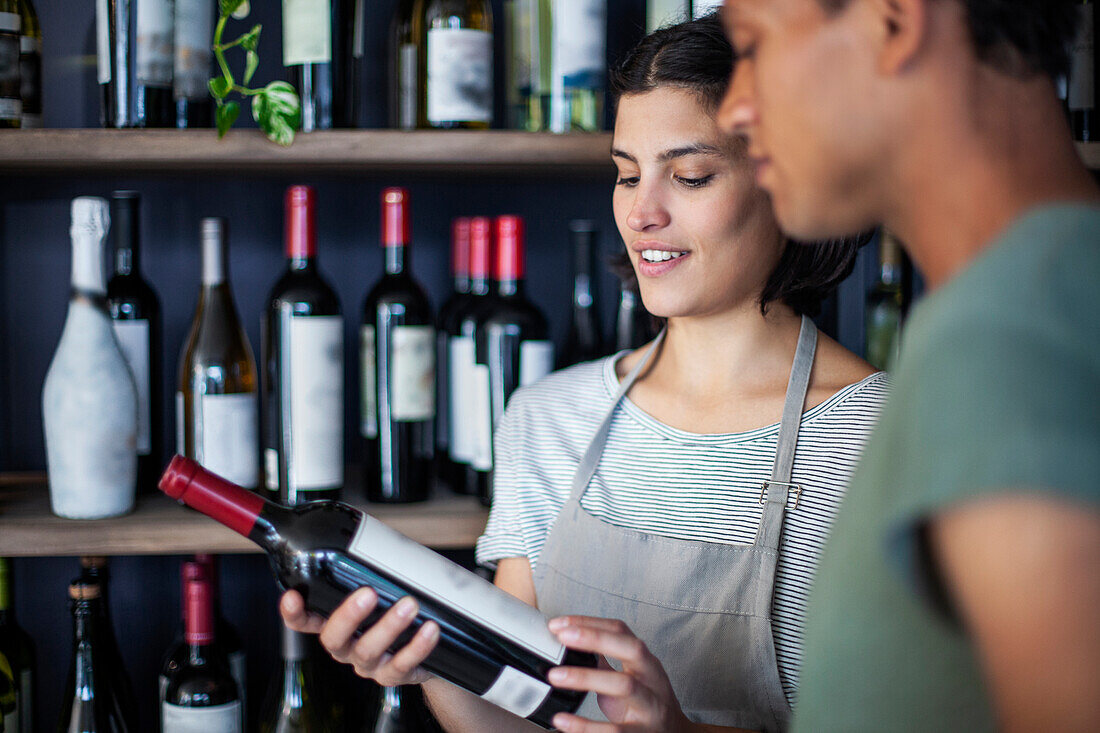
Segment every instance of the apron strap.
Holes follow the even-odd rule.
[[[603,452],[613,416],[619,403],[635,382],[640,373],[649,363],[653,355],[664,339],[667,329],[662,329],[643,356],[622,381],[619,388],[612,401],[611,406],[596,432],[580,462],[573,478],[570,497],[574,502],[579,502],[598,465]]]
[[[777,551],[790,488],[794,488],[796,493],[796,504],[803,488],[790,483],[796,445],[817,343],[817,328],[809,317],[803,315],[798,343],[790,375],[780,427],[776,455],[770,480],[764,483],[761,489],[761,499],[764,509],[755,542],[757,546]]]

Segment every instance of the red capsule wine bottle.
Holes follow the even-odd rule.
[[[428,495],[434,449],[435,385],[435,330],[430,305],[422,287],[412,277],[407,258],[410,235],[409,193],[401,188],[386,188],[382,195],[382,243],[385,253],[385,274],[369,293],[364,304],[360,334],[361,394],[360,425],[366,446],[365,477],[367,498],[371,501],[396,503],[425,500]]]
[[[160,481],[161,490],[252,540],[267,552],[280,587],[300,591],[309,611],[327,617],[356,589],[368,585],[376,591],[380,601],[359,632],[373,624],[402,597],[412,595],[419,604],[419,614],[390,650],[402,648],[425,622],[433,621],[441,628],[439,642],[422,666],[427,670],[547,729],[555,713],[576,711],[585,693],[551,688],[546,677],[550,668],[560,665],[595,667],[595,656],[566,648],[549,632],[544,615],[485,580],[411,540],[355,508],[339,502],[312,502],[296,507],[282,507],[210,473],[192,460],[176,455]]]
[[[264,469],[266,486],[272,497],[291,505],[311,499],[337,499],[344,482],[344,326],[339,301],[334,291],[319,273],[316,260],[316,193],[311,187],[298,185],[288,188],[285,199],[286,270],[272,289],[264,316],[262,354],[263,365]]]

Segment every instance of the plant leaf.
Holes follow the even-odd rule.
[[[232,87],[232,80],[223,76],[211,78],[208,83],[209,90],[215,99],[222,100],[228,95]]]
[[[247,17],[250,13],[250,5],[249,0],[243,0],[238,7],[237,10],[232,13],[232,17],[237,20],[241,20]]]
[[[255,52],[258,50],[258,44],[259,38],[262,28],[262,24],[256,24],[249,32],[241,36],[239,40],[242,46],[246,51]]]
[[[281,145],[288,146],[293,142],[296,131],[300,125],[300,101],[294,87],[287,82],[275,81],[267,85],[252,101],[252,115],[268,138]]]
[[[259,64],[259,57],[257,52],[249,50],[247,54],[246,68],[243,79],[243,84],[248,86]]]
[[[240,105],[236,102],[230,102],[223,104],[219,104],[216,111],[216,122],[219,138],[223,138],[237,119],[240,112]]]
[[[225,16],[229,16],[239,12],[241,5],[245,3],[245,0],[219,0],[219,7],[220,15]]]

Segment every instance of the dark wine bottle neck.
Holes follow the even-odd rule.
[[[130,275],[138,270],[138,256],[136,250],[131,248],[118,248],[115,253],[115,270],[116,274],[125,276]]]
[[[468,275],[455,273],[453,281],[454,292],[461,295],[468,294],[471,290],[471,281]]]
[[[287,259],[287,267],[288,271],[306,273],[314,271],[316,267],[315,257],[309,256],[292,256]]]
[[[470,294],[480,296],[488,295],[490,291],[490,281],[485,277],[474,277],[470,279],[469,292]]]
[[[524,281],[520,279],[510,279],[501,280],[497,282],[497,292],[500,297],[507,298],[516,298],[521,297],[524,293]]]
[[[400,245],[393,245],[385,247],[385,263],[386,273],[393,275],[402,274],[407,271],[407,247]]]
[[[128,275],[139,269],[140,237],[139,231],[138,202],[136,196],[128,196],[124,198],[114,198],[112,202],[111,223],[111,232],[115,253],[115,270],[117,274]]]

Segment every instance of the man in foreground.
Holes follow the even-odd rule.
[[[931,291],[910,317],[890,398],[839,515],[816,578],[808,616],[795,729],[818,731],[901,730],[1100,730],[1100,330],[1094,315],[1100,275],[1100,189],[1082,164],[1070,136],[1053,79],[1066,72],[1068,43],[1074,38],[1077,3],[1065,0],[726,0],[725,26],[741,58],[718,118],[725,129],[748,137],[759,183],[771,193],[780,223],[790,235],[807,240],[838,236],[882,222],[905,242]]]

